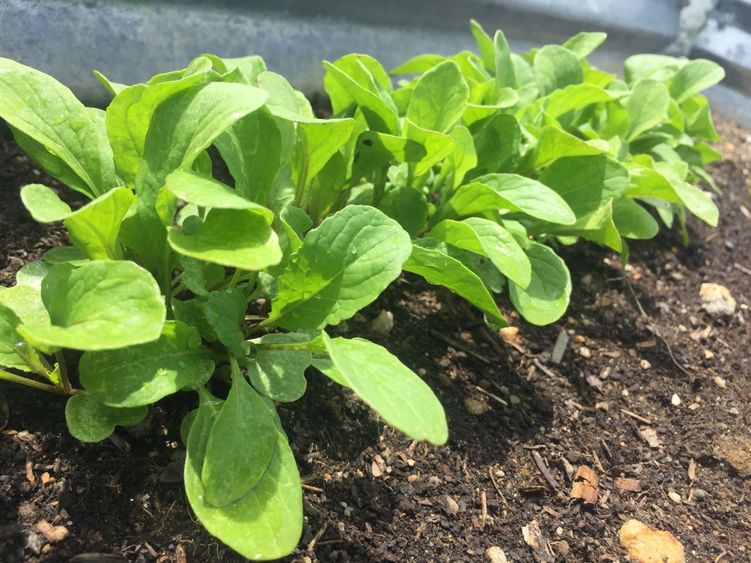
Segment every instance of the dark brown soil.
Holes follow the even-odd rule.
[[[451,436],[442,449],[413,443],[378,421],[364,405],[312,372],[306,398],[280,409],[305,482],[305,530],[294,561],[480,561],[489,546],[499,546],[514,563],[543,560],[525,542],[521,528],[536,520],[558,561],[624,561],[617,533],[623,522],[632,517],[672,533],[684,544],[688,562],[751,560],[751,387],[750,372],[751,224],[751,134],[731,124],[720,122],[725,160],[711,170],[720,188],[721,225],[715,231],[691,220],[691,245],[684,249],[676,232],[662,233],[656,240],[632,244],[632,261],[626,272],[634,293],[623,283],[617,257],[588,244],[561,251],[572,269],[574,289],[570,313],[553,327],[536,328],[511,317],[520,332],[505,339],[482,328],[479,315],[448,294],[407,276],[350,324],[350,334],[367,333],[370,321],[384,308],[395,315],[395,327],[384,343],[412,368],[424,374],[446,408]],[[170,483],[180,460],[179,419],[191,407],[189,395],[174,397],[154,409],[148,425],[95,445],[80,445],[66,433],[62,400],[4,384],[0,388],[10,403],[10,422],[0,436],[0,561],[66,561],[78,554],[97,552],[118,556],[111,561],[239,561],[194,521],[179,483]],[[0,283],[9,284],[18,266],[64,238],[60,231],[37,226],[20,206],[17,189],[26,182],[47,181],[11,143],[0,146]],[[699,287],[704,281],[724,284],[739,303],[734,316],[714,319],[700,309]],[[600,478],[599,498],[593,507],[571,498],[571,470],[586,464]],[[51,545],[37,530],[41,520],[66,528],[68,537]],[[569,334],[570,342],[560,364],[551,363],[550,353],[561,330]],[[619,476],[638,479],[641,492],[623,492],[614,483]],[[655,431],[659,443],[652,448],[643,436],[644,429]],[[648,317],[640,316],[635,298],[640,301]],[[534,458],[548,470],[548,483]],[[680,504],[667,495],[680,494]]]

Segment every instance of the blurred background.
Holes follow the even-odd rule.
[[[0,56],[12,58],[56,76],[89,105],[105,105],[110,97],[90,72],[95,68],[116,82],[131,83],[141,82],[155,73],[182,67],[193,57],[208,52],[227,57],[255,54],[263,55],[270,69],[284,74],[296,87],[310,94],[321,90],[322,59],[332,60],[350,52],[368,53],[381,60],[387,69],[418,53],[448,54],[475,47],[467,22],[474,17],[491,33],[501,27],[517,52],[548,43],[558,43],[580,31],[606,31],[610,38],[591,59],[594,64],[608,71],[619,71],[623,60],[633,53],[648,52],[709,58],[725,66],[727,79],[708,93],[716,111],[751,127],[751,0],[426,0],[365,2],[356,0],[0,0]]]

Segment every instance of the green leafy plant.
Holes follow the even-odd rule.
[[[684,229],[686,209],[714,225],[718,209],[694,181],[709,180],[703,165],[719,156],[706,142],[716,139],[706,100],[698,92],[723,78],[714,63],[645,55],[626,61],[624,82],[589,65],[584,58],[605,39],[603,34],[586,34],[518,56],[512,53],[500,30],[492,39],[473,22],[479,53],[416,56],[390,73],[413,76],[397,84],[374,58],[356,53],[323,65],[334,117],[319,120],[304,97],[254,55],[234,60],[202,55],[182,70],[153,76],[147,83],[125,86],[96,75],[114,97],[105,111],[84,107],[70,91],[43,72],[0,58],[0,113],[20,146],[48,173],[89,201],[74,210],[49,187],[35,183],[22,188],[21,199],[36,221],[64,224],[71,246],[53,249],[18,272],[15,286],[0,291],[0,379],[69,396],[65,414],[71,434],[83,441],[102,441],[116,427],[140,422],[150,405],[178,391],[195,391],[198,407],[185,417],[181,431],[187,450],[184,479],[188,501],[206,529],[248,559],[272,559],[293,551],[302,530],[302,493],[295,461],[274,403],[295,401],[306,392],[306,370],[313,368],[355,393],[387,422],[413,439],[443,444],[448,434],[443,409],[427,385],[383,347],[364,339],[331,337],[325,329],[348,319],[370,303],[405,270],[443,286],[475,305],[493,327],[506,325],[493,295],[505,292],[524,319],[537,325],[557,321],[568,306],[572,280],[556,248],[583,238],[627,254],[626,239],[653,237],[659,228],[647,205],[669,226],[676,216]],[[233,180],[218,180],[208,149],[214,147]],[[70,375],[66,350],[83,352]]]

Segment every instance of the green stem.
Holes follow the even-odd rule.
[[[163,262],[162,266],[163,270],[162,274],[163,276],[162,284],[165,297],[165,302],[167,314],[167,319],[173,319],[174,315],[171,302],[172,296],[172,261],[171,250],[168,244],[165,243]]]
[[[295,205],[298,207],[302,207],[307,180],[309,164],[308,147],[308,143],[306,135],[304,133],[300,136],[303,147],[303,154],[296,188],[295,199]]]
[[[383,168],[376,171],[374,178],[374,188],[373,197],[374,207],[379,207],[380,204],[385,191],[386,179],[386,172]]]
[[[242,275],[243,271],[239,269],[236,269],[231,278],[227,286],[227,289],[232,289],[236,286]]]
[[[63,391],[67,394],[71,394],[72,388],[69,378],[66,362],[62,351],[58,351],[55,355],[59,367],[60,381],[61,386]]]
[[[47,384],[11,373],[0,369],[0,380],[2,380],[27,386],[40,390],[61,395],[71,395],[79,391],[72,389],[68,391],[56,386]]]

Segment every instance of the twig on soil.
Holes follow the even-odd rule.
[[[481,521],[480,519],[481,528],[484,528],[485,526],[488,514],[487,503],[487,496],[485,491],[483,490],[480,495],[481,505]]]
[[[531,454],[533,460],[536,466],[544,478],[547,483],[553,490],[557,492],[559,490],[559,486],[555,478],[545,464],[540,454],[536,451],[532,451]]]
[[[312,485],[304,484],[303,482],[302,487],[303,489],[318,493],[324,493],[323,489]]]
[[[625,414],[645,424],[650,425],[652,424],[651,420],[650,420],[631,411],[626,409],[621,408],[620,411]]]
[[[312,553],[315,549],[316,545],[326,531],[328,526],[328,522],[324,522],[323,526],[320,528],[311,541],[307,544],[307,551]]]
[[[490,467],[488,470],[489,477],[497,493],[503,502],[506,507],[509,507],[508,503],[500,489],[500,488],[494,477],[493,472],[493,467]]]
[[[733,265],[733,267],[742,272],[748,275],[751,275],[751,269],[747,268],[736,262]]]
[[[479,386],[475,386],[475,389],[485,395],[505,406],[508,407],[509,403],[503,399],[496,395],[486,390]]]
[[[429,334],[434,337],[453,347],[466,353],[486,364],[490,364],[492,363],[489,359],[473,350],[472,349],[437,331],[429,330]]]
[[[538,358],[534,358],[532,363],[546,375],[549,377],[556,377],[556,375],[553,371],[546,367],[540,362]]]
[[[649,316],[644,309],[630,281],[624,273],[622,278],[636,304],[641,316],[645,320],[650,331],[662,341],[666,348],[673,364],[681,371],[691,379],[692,375],[676,358],[670,345],[657,328],[652,322]]]

